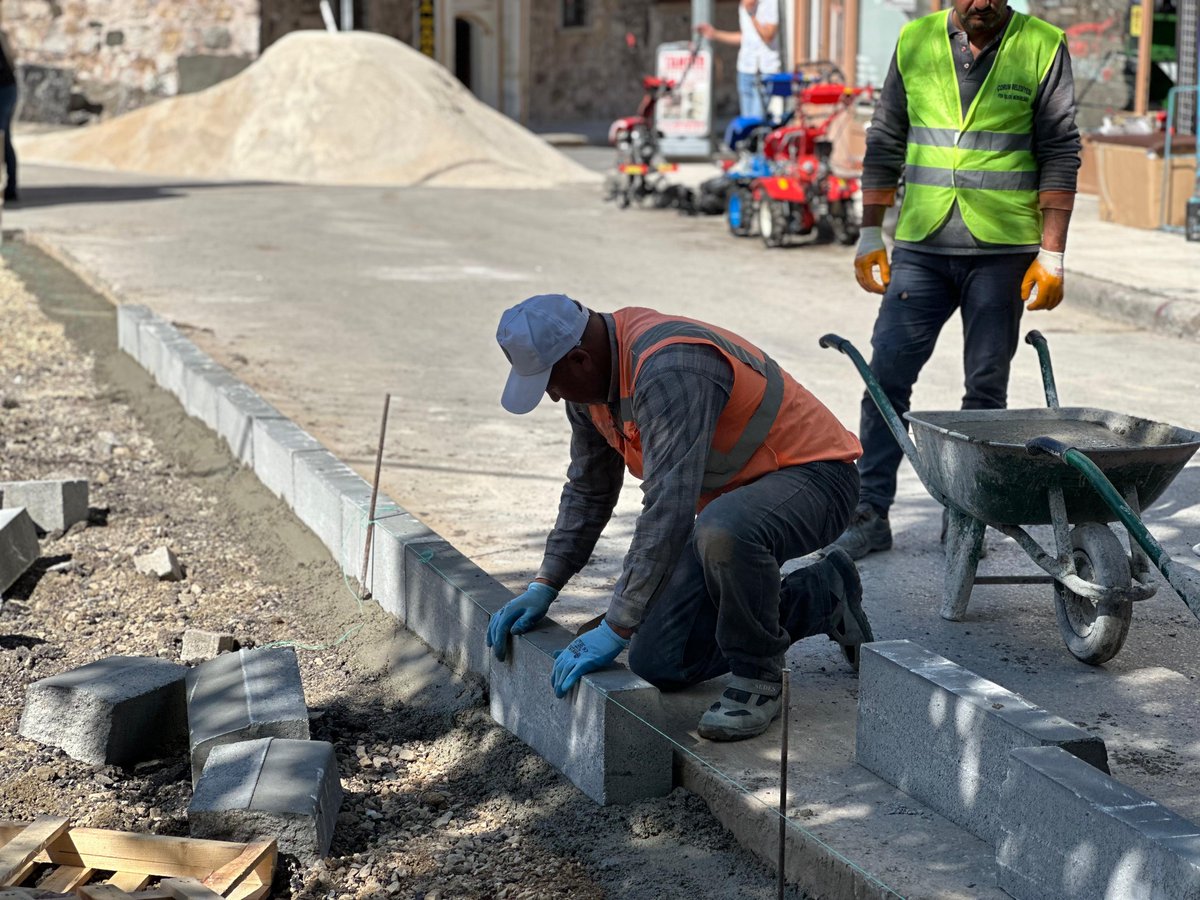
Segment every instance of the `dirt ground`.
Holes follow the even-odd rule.
[[[428,649],[370,603],[360,606],[320,544],[245,470],[238,468],[208,432],[116,349],[113,309],[60,267],[24,244],[6,244],[0,269],[0,322],[4,323],[0,370],[0,481],[83,475],[91,485],[89,522],[43,537],[39,562],[7,592],[0,618],[0,819],[28,819],[40,814],[66,815],[77,825],[183,835],[191,792],[186,755],[142,763],[130,770],[84,764],[17,734],[26,686],[31,682],[112,654],[177,657],[185,627],[231,631],[244,648],[282,640],[296,641],[314,738],[334,743],[345,797],[329,859],[309,870],[283,857],[273,896],[304,898],[563,898],[773,897],[775,877],[731,840],[698,798],[680,790],[661,800],[624,807],[599,808],[487,716],[484,686],[459,678],[430,658]],[[132,556],[165,545],[176,552],[187,573],[180,583],[159,582],[136,572]]]

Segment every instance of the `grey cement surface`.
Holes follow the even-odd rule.
[[[1002,828],[996,856],[1003,888],[1018,900],[1039,900],[1045,896],[1073,900],[1195,900],[1200,897],[1200,838],[1195,825],[1057,747],[1013,749],[1001,807]],[[1080,821],[1088,823],[1085,832],[1077,827]]]
[[[506,369],[492,336],[501,309],[535,292],[564,291],[600,310],[638,303],[714,321],[755,339],[853,428],[863,387],[846,359],[815,346],[819,335],[835,330],[866,348],[878,303],[852,280],[852,248],[804,247],[768,252],[758,240],[734,240],[717,218],[689,219],[668,212],[617,210],[590,191],[532,192],[357,189],[179,183],[73,170],[26,168],[23,206],[6,212],[5,226],[25,229],[93,275],[94,284],[127,301],[147,303],[343,459],[369,478],[384,391],[393,393],[383,490],[511,589],[520,589],[535,572],[565,473],[568,433],[561,410],[548,403],[527,417],[508,416],[497,404]],[[879,638],[911,638],[1105,739],[1115,776],[1192,819],[1200,818],[1200,746],[1194,726],[1200,625],[1167,589],[1137,609],[1125,651],[1100,670],[1071,659],[1058,637],[1050,589],[1031,586],[978,587],[962,624],[940,620],[939,510],[905,465],[893,519],[896,550],[862,562],[867,610]],[[818,637],[793,647],[792,809],[795,820],[859,864],[930,897],[997,896],[986,852],[977,868],[947,844],[950,825],[853,765],[855,681],[834,645]],[[1073,296],[1070,275],[1093,255],[1082,237],[1068,251],[1067,301],[1056,311],[1025,316],[1049,338],[1064,403],[1098,406],[1200,429],[1200,356],[1194,344],[1088,314]],[[664,729],[686,749],[769,804],[773,804],[779,730],[742,745],[712,745],[695,738],[695,721],[718,687],[712,685],[669,698]],[[602,611],[629,537],[639,497],[632,483],[588,570],[573,581],[554,614],[570,627]],[[1183,556],[1200,537],[1200,468],[1193,463],[1145,518],[1171,553]],[[961,337],[952,321],[914,396],[916,408],[953,408],[961,399]],[[1152,234],[1121,229],[1120,249],[1099,251],[1131,288],[1159,275]],[[1041,406],[1043,401],[1033,351],[1022,344],[1014,364],[1010,406]],[[984,572],[1028,571],[1031,564],[1012,543],[991,532]],[[946,857],[944,868],[915,864],[905,848],[918,837]]]

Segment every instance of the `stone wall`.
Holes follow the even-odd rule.
[[[157,97],[173,95],[179,91],[179,57],[213,56],[255,58],[259,47],[259,0],[189,0],[185,2],[160,2],[145,0],[0,0],[0,21],[19,65],[70,72],[74,82],[76,112],[101,107],[105,115],[126,111]]]
[[[534,123],[568,122],[574,120],[605,120],[635,113],[642,95],[641,77],[654,71],[654,49],[661,43],[685,40],[689,33],[691,14],[689,2],[650,3],[645,0],[588,0],[589,20],[586,28],[561,28],[561,0],[532,0],[529,102],[529,120]],[[717,128],[723,118],[736,114],[736,48],[717,45],[714,68]],[[731,2],[719,2],[715,15],[717,28],[737,30],[737,5]],[[632,49],[626,43],[626,34],[633,34],[636,43]]]
[[[318,0],[261,0],[261,48],[265,49],[290,31],[309,29],[321,29],[325,27],[319,9]],[[411,44],[415,5],[414,0],[353,0],[355,29],[372,31],[394,37],[403,42]],[[329,0],[335,20],[340,16],[341,0]]]

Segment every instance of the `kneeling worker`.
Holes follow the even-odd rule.
[[[504,312],[496,337],[512,366],[501,404],[513,414],[532,411],[544,395],[564,401],[572,432],[570,464],[557,518],[536,580],[492,617],[486,641],[503,660],[508,635],[525,633],[543,617],[561,589],[587,562],[617,502],[625,468],[643,481],[643,508],[604,620],[557,655],[551,681],[560,698],[585,674],[610,665],[627,646],[631,670],[663,690],[678,689],[732,672],[728,687],[702,717],[698,733],[712,740],[736,740],[761,734],[779,713],[784,652],[797,640],[822,633],[839,643],[849,663],[857,669],[859,645],[874,638],[861,605],[861,587],[854,564],[842,550],[832,547],[780,582],[780,564],[826,547],[844,528],[857,501],[859,443],[824,406],[751,342],[719,327],[642,308],[625,308],[610,314],[594,312],[563,295],[540,295]]]

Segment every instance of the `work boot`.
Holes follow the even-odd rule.
[[[869,504],[863,503],[858,507],[850,524],[833,545],[841,548],[854,560],[862,559],[872,552],[889,550],[892,546],[892,537],[888,520]]]
[[[862,587],[856,565],[847,552],[835,544],[822,552],[837,573],[838,583],[832,586],[832,592],[838,599],[830,618],[826,633],[830,639],[838,643],[846,660],[854,671],[859,671],[860,645],[874,640],[873,633],[862,605]]]
[[[782,683],[732,676],[721,696],[701,717],[697,731],[701,737],[715,741],[735,741],[754,737],[764,732],[781,711]]]

